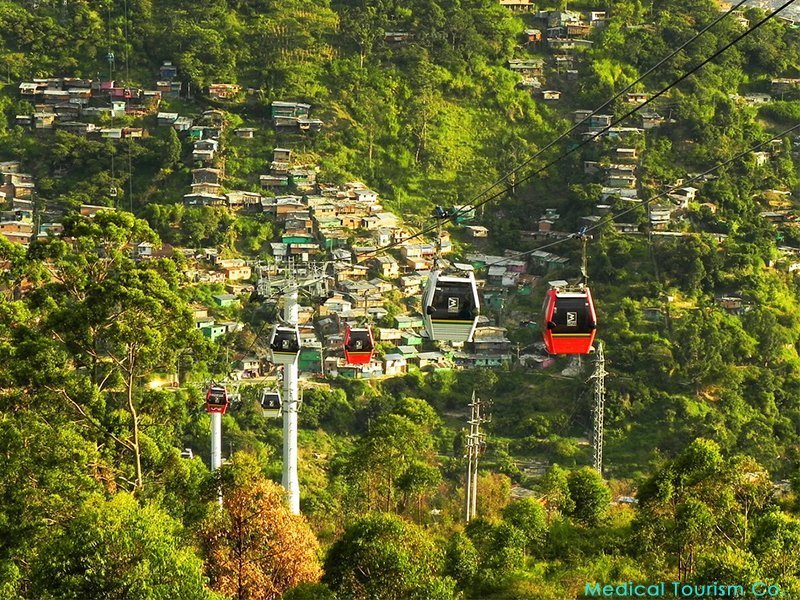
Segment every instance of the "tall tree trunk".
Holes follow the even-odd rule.
[[[127,388],[128,405],[132,417],[133,425],[133,440],[132,445],[135,456],[135,461],[136,477],[135,486],[136,490],[141,489],[143,481],[139,440],[138,415],[133,398],[133,388],[135,380],[135,348],[130,346],[128,356],[129,362]]]
[[[374,134],[371,127],[369,131],[368,154],[368,166],[370,170],[372,169],[373,157],[374,138]]]
[[[427,131],[428,118],[426,116],[422,122],[419,132],[416,137],[417,137],[418,142],[415,154],[415,164],[419,164],[420,155],[425,146]]]

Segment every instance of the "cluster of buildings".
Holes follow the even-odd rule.
[[[59,222],[58,215],[50,211],[36,211],[35,200],[35,193],[36,189],[33,176],[23,172],[20,161],[6,161],[0,163],[0,227],[0,236],[4,237],[10,243],[27,248],[32,240],[39,236],[60,235],[63,231],[63,225]]]
[[[34,108],[33,113],[16,115],[16,125],[40,130],[62,130],[73,134],[102,139],[117,139],[140,138],[148,134],[142,127],[119,127],[98,125],[97,121],[102,118],[143,117],[155,114],[157,126],[170,126],[181,132],[188,132],[188,137],[195,145],[194,159],[199,162],[211,163],[218,148],[210,140],[216,137],[209,129],[213,129],[216,110],[205,111],[197,126],[191,117],[170,112],[158,112],[162,99],[179,97],[183,92],[184,84],[178,79],[178,68],[170,61],[165,61],[160,68],[154,89],[144,89],[125,85],[115,80],[96,80],[64,77],[38,78],[20,83],[18,90],[21,99],[30,101]],[[241,93],[241,87],[235,84],[213,83],[207,87],[208,98],[219,101],[233,99]],[[243,128],[236,133],[242,137],[252,137],[254,129]],[[306,128],[317,128],[315,121]]]
[[[73,134],[103,139],[124,139],[144,137],[147,133],[145,129],[138,127],[99,126],[95,121],[102,118],[143,117],[157,112],[163,98],[179,97],[183,85],[177,79],[178,69],[168,60],[160,67],[155,89],[144,89],[125,85],[115,80],[98,80],[60,77],[38,78],[21,83],[18,87],[20,98],[28,101],[35,107],[31,114],[20,114],[16,116],[16,125],[40,130],[62,130]],[[176,128],[189,127],[176,115]]]
[[[33,113],[16,115],[16,125],[42,130],[62,129],[81,135],[116,138],[142,136],[142,129],[126,128],[100,127],[91,122],[85,122],[80,119],[96,119],[103,116],[113,118],[132,116],[138,117],[151,114],[157,110],[162,98],[162,92],[158,90],[146,90],[134,87],[127,87],[113,80],[99,80],[68,78],[43,78],[21,83],[18,88],[21,99],[29,101],[34,107]]]
[[[224,206],[231,210],[268,214],[278,228],[279,240],[270,244],[276,264],[291,258],[295,264],[328,258],[331,290],[318,307],[301,307],[301,370],[353,377],[395,376],[414,368],[451,368],[501,365],[512,361],[511,345],[504,328],[492,327],[490,319],[484,315],[472,341],[460,347],[435,346],[427,340],[421,315],[416,314],[425,281],[437,253],[444,258],[453,251],[449,232],[443,231],[433,239],[407,239],[410,231],[399,218],[384,208],[377,192],[359,182],[331,186],[317,181],[317,168],[297,160],[291,147],[274,147],[268,172],[258,177],[260,191],[232,190],[225,187],[223,135],[225,124],[224,112],[213,108],[194,118],[174,112],[158,111],[162,99],[182,94],[177,68],[167,61],[160,67],[155,91],[124,87],[115,82],[66,79],[35,80],[21,84],[19,93],[37,108],[27,121],[22,114],[17,122],[40,129],[59,128],[75,133],[120,139],[147,135],[142,128],[111,128],[97,126],[91,118],[153,115],[158,127],[172,127],[192,143],[192,180],[183,203],[194,206]],[[228,318],[243,295],[254,292],[268,267],[238,258],[222,258],[215,250],[198,251],[142,241],[131,246],[131,255],[140,262],[181,252],[187,259],[184,274],[188,284],[217,284],[224,293],[212,294],[213,305],[193,307],[196,328],[214,341],[242,329],[243,323]],[[34,178],[21,172],[20,163],[1,163],[1,192],[5,210],[0,215],[0,232],[6,239],[26,247],[37,235],[57,235],[64,231],[58,222],[33,225],[47,214],[34,208]],[[511,288],[533,285],[535,278],[527,274],[528,262],[523,259],[476,254],[468,259],[486,274],[480,281],[488,295],[496,292],[499,298]],[[375,324],[375,335],[382,348],[368,365],[350,365],[342,358],[343,326],[368,321]],[[285,133],[319,130],[324,124],[311,116],[311,105],[300,102],[276,101],[271,104],[272,124]],[[259,377],[270,367],[258,357],[241,357],[236,368],[237,377]],[[475,214],[470,207],[455,207],[464,230],[471,239],[487,238],[488,228],[470,224]],[[242,89],[232,84],[210,84],[207,97],[218,102],[236,100]],[[388,321],[387,298],[392,298],[395,305],[412,307]],[[387,34],[386,43],[401,44],[411,39],[408,33]],[[82,205],[81,214],[90,217],[109,207]],[[233,133],[241,139],[252,139],[255,129],[243,127]],[[558,264],[558,257],[535,257],[542,264]],[[396,243],[389,254],[377,249]]]
[[[578,71],[575,67],[575,58],[570,51],[589,49],[593,43],[589,38],[595,28],[604,26],[606,21],[606,11],[589,11],[585,13],[565,10],[536,11],[534,5],[526,0],[500,0],[500,4],[516,12],[532,12],[537,28],[525,29],[523,33],[525,46],[536,47],[545,43],[549,51],[547,59],[540,57],[531,57],[509,60],[508,68],[520,76],[520,86],[535,91],[546,101],[557,101],[561,99],[562,91],[545,88],[545,63],[550,62],[550,71],[560,78],[564,77],[568,81],[578,80]]]
[[[298,102],[274,101],[271,105],[271,115],[275,128],[295,128],[301,131],[318,131],[322,128],[323,124],[322,120],[310,118],[311,105]]]

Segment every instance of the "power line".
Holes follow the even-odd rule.
[[[569,149],[555,159],[522,178],[515,185],[525,181],[542,172],[586,145],[605,133],[618,124],[634,114],[660,97],[729,49],[747,36],[751,34],[794,2],[796,0],[788,0],[773,12],[763,18],[751,28],[740,34],[728,43],[675,80],[670,84],[618,118],[614,119],[607,125],[598,131],[593,133],[579,144]],[[473,209],[480,207],[510,190],[507,186],[505,189],[478,203]]]
[[[651,67],[639,77],[589,113],[580,121],[564,132],[488,187],[466,202],[466,205],[470,205],[498,185],[504,182],[556,144],[577,130],[600,111],[632,89],[657,69],[663,65],[733,12],[743,6],[747,0],[741,0],[727,11],[722,13],[718,17],[692,37]]]
[[[514,183],[515,186],[536,176],[588,144],[663,95],[743,39],[751,34],[794,2],[796,0],[788,0],[774,11],[763,18],[752,27],[744,32],[738,35],[731,41],[659,91],[621,116],[612,120],[608,125],[595,132],[579,143],[549,162],[533,171]],[[375,250],[371,255],[376,255],[398,246],[413,239],[432,232],[437,228],[439,224],[432,224],[417,232],[400,240],[386,245]],[[470,210],[479,208],[510,191],[512,186],[507,186],[468,209],[464,206],[449,217],[456,218]]]
[[[609,215],[595,224],[586,228],[583,233],[588,233],[595,230],[616,219],[647,205],[660,198],[667,196],[680,188],[697,181],[745,156],[774,141],[782,138],[796,130],[800,129],[800,124],[796,125],[777,134],[765,141],[755,145],[712,167],[686,180],[682,184],[673,186],[634,206],[614,215]],[[577,236],[568,236],[521,253],[514,258],[522,257],[554,246],[575,238]],[[506,260],[513,259],[511,257],[492,263],[486,263],[486,267],[501,264]]]

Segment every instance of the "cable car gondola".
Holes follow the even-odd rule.
[[[372,331],[369,326],[361,328],[351,328],[348,324],[345,329],[344,344],[344,350],[345,358],[347,363],[356,365],[369,364],[372,359],[374,351],[374,341]]]
[[[597,320],[590,289],[586,287],[575,290],[566,290],[558,287],[554,287],[546,292],[543,309],[542,323],[545,347],[550,354],[587,354],[591,352],[596,332]]]
[[[229,406],[228,392],[225,386],[217,385],[213,385],[208,388],[206,399],[206,409],[208,413],[219,413],[224,414]]]
[[[280,394],[277,390],[265,389],[262,392],[260,403],[263,416],[270,418],[276,418],[281,416],[282,403]]]
[[[424,296],[423,307],[423,318],[426,330],[432,339],[459,342],[471,341],[480,313],[480,304],[474,274],[470,271],[464,276],[444,276],[440,270],[434,270],[430,274]]]
[[[300,350],[300,341],[299,328],[295,327],[275,325],[270,338],[271,362],[283,365],[290,365],[296,363]]]

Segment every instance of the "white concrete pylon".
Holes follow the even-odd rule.
[[[283,418],[283,461],[282,484],[286,491],[288,503],[292,514],[300,514],[300,491],[298,475],[298,400],[299,396],[298,367],[296,363],[283,366],[283,401],[284,405]],[[298,323],[299,310],[298,299],[298,288],[292,285],[284,294],[284,322],[295,327]]]

